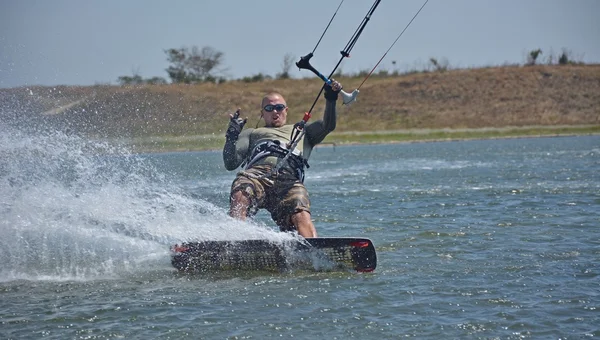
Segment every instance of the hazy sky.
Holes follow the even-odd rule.
[[[280,71],[284,55],[291,54],[297,59],[311,51],[341,0],[192,0],[188,1],[122,0],[0,0],[0,87],[13,87],[27,85],[84,85],[116,83],[119,76],[131,76],[135,72],[146,78],[157,76],[168,79],[165,49],[187,46],[210,46],[225,53],[224,64],[228,78],[238,78],[259,73],[274,75]],[[556,56],[566,47],[576,61],[600,63],[600,0],[430,0],[421,13],[388,54],[380,68],[403,71],[423,68],[431,57],[449,62],[450,67],[472,67],[524,62],[529,51],[540,48],[544,51],[540,59],[544,62],[552,50]],[[370,70],[382,56],[425,0],[382,0],[349,58],[340,66],[343,72]],[[311,62],[321,73],[328,74],[340,58],[339,51],[343,49],[371,6],[373,0],[345,0]],[[313,76],[307,71],[294,68],[290,74],[294,77]]]

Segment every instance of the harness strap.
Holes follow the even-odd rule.
[[[289,151],[281,146],[280,141],[276,140],[272,141],[266,141],[258,144],[252,152],[245,162],[244,169],[248,169],[259,161],[270,156],[274,156],[278,158],[278,161],[286,157]],[[295,153],[291,153],[288,158],[288,163],[292,168],[291,170],[295,171],[298,179],[303,182],[304,178],[304,167],[308,168],[310,167],[306,159]]]

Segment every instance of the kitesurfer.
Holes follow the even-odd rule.
[[[340,83],[332,79],[330,85],[324,84],[324,95],[326,102],[323,119],[304,125],[305,132],[293,150],[288,149],[296,125],[287,124],[288,107],[284,98],[280,93],[270,92],[263,97],[261,105],[261,116],[265,122],[265,127],[243,129],[247,120],[240,118],[240,109],[230,116],[230,120],[226,135],[226,142],[223,149],[223,157],[225,168],[230,171],[235,170],[242,164],[245,168],[237,174],[231,186],[229,216],[243,220],[257,213],[260,208],[270,211],[272,218],[282,231],[297,231],[299,235],[308,238],[317,237],[317,233],[311,219],[309,195],[303,183],[304,177],[304,168],[309,166],[307,161],[314,146],[320,143],[336,127],[336,101],[342,88]],[[277,165],[281,160],[285,163]]]

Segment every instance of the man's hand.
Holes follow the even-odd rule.
[[[325,91],[324,97],[328,100],[333,100],[333,101],[337,100],[339,92],[341,91],[342,87],[342,85],[338,82],[333,79],[331,79],[331,85],[324,85],[324,93]]]
[[[247,121],[247,117],[243,119],[239,117],[240,115],[240,108],[238,108],[235,113],[231,114],[230,115],[230,120],[228,128],[226,134],[226,139],[231,140],[237,140],[238,137]]]

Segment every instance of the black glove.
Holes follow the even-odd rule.
[[[226,134],[226,138],[229,140],[237,140],[238,137],[247,121],[247,118],[243,119],[239,117],[240,113],[240,109],[239,109],[231,116],[228,128]]]
[[[325,84],[324,87],[324,96],[327,100],[331,100],[336,101],[338,98],[339,91],[335,91],[333,90],[331,85]]]

